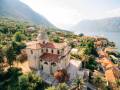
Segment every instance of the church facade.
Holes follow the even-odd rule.
[[[62,43],[58,43],[50,42],[46,33],[47,32],[43,32],[39,33],[39,34],[36,41],[32,41],[27,43],[27,46],[26,51],[28,56],[29,66],[31,68],[36,70],[40,70],[44,72],[45,73],[49,74],[53,74],[56,70],[62,69],[66,69],[68,67],[70,58],[70,54],[71,48],[68,44],[64,42]]]

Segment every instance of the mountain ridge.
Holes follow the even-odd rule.
[[[56,27],[54,25],[50,23],[47,19],[33,10],[28,6],[19,0],[1,0],[0,3],[0,16],[2,17],[6,17],[22,20],[27,21],[32,23],[41,25],[45,27]]]
[[[120,31],[120,17],[110,17],[108,18],[101,19],[95,20],[84,20],[80,22],[74,26],[73,25],[72,30],[75,30],[83,32],[88,31],[94,31],[92,32],[97,31],[109,31],[107,32],[112,31]]]

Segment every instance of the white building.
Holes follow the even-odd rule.
[[[70,53],[71,49],[69,45],[68,44],[64,42],[65,43],[59,43],[49,42],[48,36],[47,36],[46,32],[41,32],[38,36],[36,41],[32,41],[27,43],[27,46],[26,50],[28,57],[29,63],[29,67],[36,70],[40,70],[48,74],[51,74],[55,72],[56,70],[61,69],[66,69],[67,65],[68,67],[70,57]]]
[[[70,80],[75,79],[79,76],[79,73],[82,65],[81,61],[77,60],[70,60],[69,69],[68,67],[68,72],[70,76]],[[82,72],[81,72],[80,74],[85,74]],[[84,75],[80,75],[82,76]]]
[[[79,60],[72,60],[74,59],[70,60],[69,66],[68,71],[67,69],[69,76],[70,74],[70,78],[68,79],[73,80],[77,78],[82,78],[80,79],[88,80],[89,72],[89,70],[87,69],[82,69],[82,62]]]
[[[77,48],[73,48],[71,51],[71,54],[77,54],[78,53],[78,49]]]

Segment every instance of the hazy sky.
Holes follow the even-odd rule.
[[[77,23],[82,20],[87,19],[96,19],[110,17],[116,16],[120,16],[120,0],[20,0],[30,6],[31,8],[39,13],[45,17],[51,22],[58,27],[61,28],[67,29],[69,27]]]

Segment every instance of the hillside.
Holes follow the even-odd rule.
[[[54,27],[52,24],[41,15],[40,15],[34,11],[28,6],[18,0],[0,0],[0,17],[15,18],[13,19],[21,20],[29,22],[36,24],[37,24],[47,27]]]
[[[110,32],[118,31],[116,32],[120,31],[120,17],[111,17],[113,18],[109,18],[97,20],[85,20],[80,22],[72,28],[74,30],[78,32],[85,32],[89,31],[92,32],[90,31],[95,32],[98,31],[96,32],[105,31],[107,32],[108,30],[108,32],[112,31]]]

